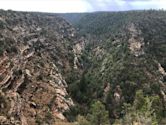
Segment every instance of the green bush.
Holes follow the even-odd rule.
[[[109,115],[107,110],[106,112],[105,106],[99,101],[95,102],[93,105],[92,103],[91,109],[91,113],[87,115],[87,119],[90,121],[91,125],[109,125]]]
[[[160,112],[162,107],[160,101],[159,102],[159,97],[155,96],[144,96],[143,91],[141,90],[137,91],[136,94],[135,99],[132,107],[130,104],[124,104],[124,109],[125,115],[122,119],[118,120],[116,120],[115,125],[119,123],[119,124],[128,125],[132,125],[138,123],[136,124],[145,125],[158,125],[160,121],[161,120],[159,116],[161,116]]]

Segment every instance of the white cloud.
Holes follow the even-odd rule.
[[[103,11],[116,11],[127,10],[146,9],[159,9],[163,8],[166,9],[166,0],[0,0],[0,9],[9,9],[23,11],[31,11],[50,12],[76,12]]]
[[[85,0],[91,5],[92,11],[115,11],[132,10],[149,9],[162,9],[160,8],[166,9],[166,0]]]
[[[7,10],[8,9],[16,10],[21,11],[32,11],[49,12],[85,12],[90,9],[91,6],[85,1],[81,0],[0,0],[0,8]]]
[[[166,1],[164,0],[148,0],[144,1],[138,0],[134,0],[136,1],[130,2],[131,6],[132,6],[136,9],[166,9]]]

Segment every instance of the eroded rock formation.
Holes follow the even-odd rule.
[[[0,11],[0,22],[2,26],[0,29],[0,47],[1,51],[0,62],[0,117],[0,124],[5,125],[26,125],[49,124],[53,124],[58,119],[65,120],[65,117],[63,116],[63,112],[70,109],[74,104],[72,100],[69,96],[66,90],[67,84],[62,73],[68,72],[72,68],[73,59],[69,59],[69,54],[73,53],[73,49],[72,43],[76,42],[75,34],[75,30],[66,22],[62,19],[53,15],[47,15],[36,13],[33,14],[29,13],[25,13],[9,11]]]

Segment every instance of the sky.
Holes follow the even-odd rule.
[[[154,9],[166,9],[166,0],[0,0],[0,9],[8,10],[8,9],[12,10],[23,11],[28,11],[47,12],[59,13],[74,12],[85,12],[104,11],[116,11],[135,10]]]

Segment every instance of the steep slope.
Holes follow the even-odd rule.
[[[77,100],[81,105],[77,107],[81,114],[89,113],[90,104],[97,100],[101,100],[106,106],[110,114],[111,122],[114,122],[114,120],[123,117],[128,113],[124,111],[124,106],[126,103],[129,104],[134,105],[136,94],[139,90],[143,91],[143,96],[150,98],[158,98],[157,106],[151,106],[157,115],[158,124],[165,124],[160,122],[165,118],[166,114],[165,109],[166,111],[166,92],[165,77],[166,79],[165,71],[166,57],[165,53],[166,47],[166,38],[165,34],[166,24],[166,11],[155,11],[151,10],[149,11],[140,11],[122,12],[108,13],[110,12],[86,14],[78,21],[74,24],[80,31],[82,35],[83,33],[88,40],[89,44],[85,47],[85,51],[82,55],[83,62],[85,70],[80,81],[78,81],[75,79],[69,84],[69,88],[72,94],[73,99]],[[87,111],[85,111],[85,104],[87,107]],[[139,123],[144,125],[145,123]]]
[[[68,86],[65,80],[65,77],[68,72],[74,68],[74,55],[77,54],[73,52],[73,48],[76,42],[79,41],[76,37],[76,33],[74,29],[71,25],[64,20],[60,18],[55,15],[44,14],[40,13],[26,13],[20,12],[6,11],[0,10],[0,110],[0,124],[5,125],[26,125],[49,124],[53,125],[56,119],[66,120],[62,113],[67,110],[74,105],[73,101],[69,96],[66,90],[67,86]]]

